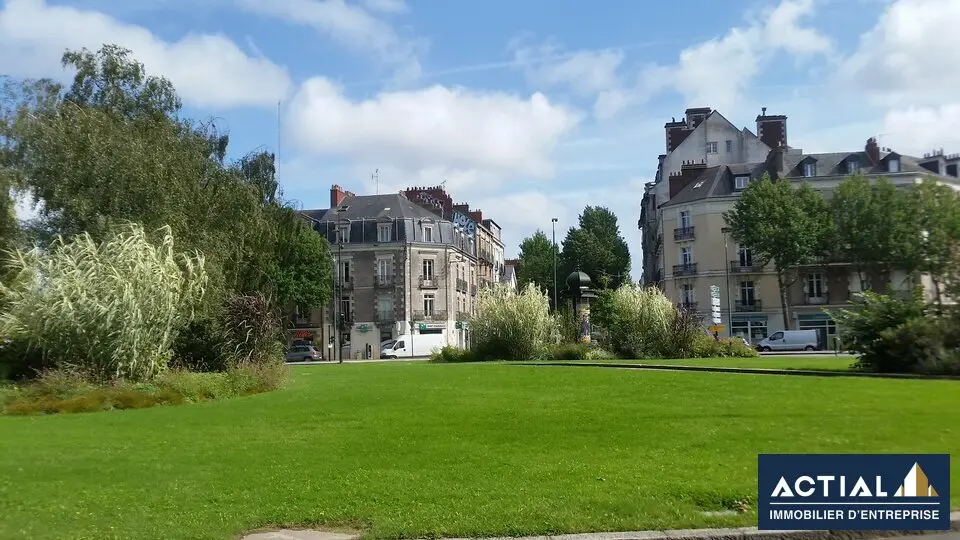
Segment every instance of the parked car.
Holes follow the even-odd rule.
[[[284,359],[287,361],[316,361],[322,358],[320,354],[313,346],[303,345],[301,346],[296,346],[289,348]]]

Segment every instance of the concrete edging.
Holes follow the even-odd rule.
[[[585,362],[558,361],[554,362],[541,362],[529,363],[524,365],[549,366],[611,367],[611,368],[689,371],[749,374],[840,377],[884,378],[897,379],[940,380],[960,380],[960,376],[946,375],[930,375],[862,372],[837,370],[796,370],[772,368],[750,368],[711,366],[702,366],[659,364],[644,364],[601,362]]]
[[[719,529],[688,529],[655,531],[606,532],[518,537],[454,538],[443,538],[439,540],[674,540],[678,539],[691,540],[809,540],[834,539],[853,540],[946,534],[948,531],[761,531],[754,527]],[[243,537],[243,540],[357,540],[362,536],[315,530],[285,530],[254,533]],[[951,532],[960,531],[960,512],[951,512]]]

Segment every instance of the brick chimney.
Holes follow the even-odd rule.
[[[877,142],[875,138],[872,137],[867,140],[865,147],[865,152],[868,156],[871,161],[874,165],[878,164],[880,160],[880,149]]]
[[[330,193],[330,207],[331,209],[339,207],[342,202],[348,195],[353,196],[352,192],[346,192],[340,185],[336,184],[331,186]]]
[[[757,134],[758,138],[770,148],[775,150],[779,145],[787,146],[787,117],[783,115],[766,115],[767,108],[763,107],[760,115],[756,117]]]
[[[453,206],[453,210],[465,214],[470,214],[469,204],[463,203],[459,203],[461,204],[454,204]]]
[[[671,121],[664,124],[665,132],[666,152],[669,153],[679,146],[683,142],[690,132],[685,121],[677,121],[673,117]]]
[[[470,212],[469,213],[470,217],[476,222],[478,223],[482,223],[483,222],[482,211],[480,210],[475,210]]]
[[[682,163],[681,172],[670,174],[669,185],[669,198],[671,199],[700,176],[700,175],[707,167],[705,162],[695,163],[691,161]]]

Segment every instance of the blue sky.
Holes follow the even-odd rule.
[[[872,136],[903,153],[919,154],[942,146],[949,152],[960,150],[960,76],[953,67],[960,56],[960,2],[950,0],[690,0],[663,4],[622,0],[430,1],[418,0],[236,0],[128,2],[124,0],[4,0],[0,14],[0,72],[19,77],[67,77],[58,64],[62,50],[111,42],[130,47],[151,72],[171,78],[186,102],[186,115],[214,119],[230,132],[233,157],[258,148],[281,149],[280,179],[286,196],[307,207],[326,207],[330,184],[338,183],[358,193],[374,193],[373,172],[379,169],[380,193],[415,185],[445,185],[458,202],[467,202],[503,226],[508,256],[516,253],[519,240],[558,217],[560,239],[585,204],[602,205],[615,210],[634,257],[634,278],[639,278],[638,207],[644,183],[652,179],[658,154],[664,151],[663,124],[690,106],[715,107],[737,125],[752,128],[760,107],[788,116],[789,144],[810,151],[857,150]]]

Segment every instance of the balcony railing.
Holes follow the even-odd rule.
[[[827,299],[826,295],[818,296],[814,296],[804,295],[805,304],[812,305],[822,305],[827,304],[828,299]]]
[[[376,288],[393,288],[395,283],[393,275],[389,276],[376,276],[374,283]]]
[[[396,321],[396,317],[393,311],[378,311],[376,314],[376,322],[381,323],[391,323]]]
[[[477,292],[477,285],[473,284],[471,285],[470,286],[470,294],[474,296],[476,296]]]
[[[442,310],[434,310],[429,312],[423,311],[413,311],[413,319],[419,321],[423,320],[436,321],[443,321],[447,320],[446,311]]]
[[[755,299],[750,301],[745,302],[741,300],[735,300],[735,311],[740,312],[755,312],[762,311],[762,304],[759,299]]]
[[[757,273],[762,272],[762,266],[755,264],[744,264],[738,260],[730,261],[730,269],[731,273]]]
[[[456,281],[456,290],[460,292],[467,292],[468,288],[467,285],[467,281],[464,279],[459,279],[459,277]]]
[[[342,280],[341,283],[341,288],[344,289],[352,289],[354,288],[354,284],[352,280]]]
[[[695,229],[693,225],[688,227],[683,227],[674,229],[674,235],[675,241],[689,240],[693,240],[695,237]]]
[[[673,274],[676,276],[697,275],[697,263],[684,263],[686,264],[674,265],[673,268]]]
[[[682,309],[686,311],[696,311],[697,309],[698,303],[693,301],[682,301],[678,306]]]
[[[439,288],[439,280],[434,276],[427,277],[423,276],[420,276],[419,281],[419,287],[423,289],[434,289]]]
[[[311,316],[301,316],[293,315],[289,317],[290,325],[294,328],[309,328],[316,326]]]

